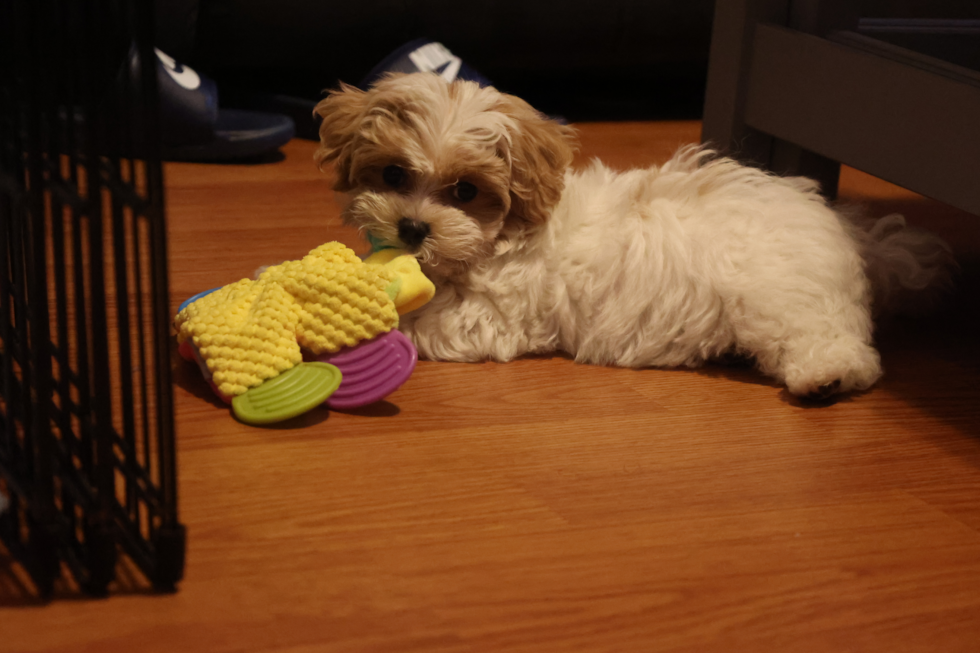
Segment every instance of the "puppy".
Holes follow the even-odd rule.
[[[466,81],[446,82],[435,74],[390,75],[366,92],[343,85],[315,107],[322,119],[316,163],[336,166],[335,189],[348,195],[343,218],[382,244],[411,250],[437,287],[436,297],[422,309],[403,318],[401,327],[425,358],[450,361],[509,360],[524,354],[563,350],[580,362],[631,367],[696,366],[724,354],[751,357],[761,371],[784,384],[793,395],[817,397],[869,388],[882,374],[879,354],[872,345],[872,310],[894,306],[949,282],[952,265],[948,247],[936,237],[907,228],[899,215],[863,227],[826,203],[812,180],[781,178],[690,145],[660,167],[617,173],[597,161],[582,170],[572,170],[574,130],[542,116],[521,99]]]

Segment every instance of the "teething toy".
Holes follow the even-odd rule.
[[[267,268],[257,279],[245,279],[195,296],[182,305],[175,319],[180,354],[196,362],[218,396],[232,405],[233,413],[244,422],[256,424],[271,423],[299,415],[323,403],[335,408],[352,408],[379,400],[400,386],[410,376],[418,356],[412,344],[396,329],[399,315],[420,306],[433,297],[434,288],[413,257],[397,250],[384,250],[363,261],[341,243],[330,242],[315,249],[302,259]]]

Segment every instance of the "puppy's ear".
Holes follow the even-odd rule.
[[[575,130],[543,116],[524,101],[514,96],[503,95],[498,110],[511,118],[516,126],[509,134],[509,142],[505,156],[511,161],[511,192],[512,202],[508,222],[543,223],[559,200],[564,189],[564,173],[572,161],[576,147]]]
[[[350,176],[350,172],[354,143],[367,101],[367,94],[359,89],[342,83],[339,89],[333,91],[316,105],[314,112],[323,118],[319,129],[320,145],[313,156],[317,164],[321,169],[324,163],[334,163],[336,171],[335,190],[345,192],[350,190],[353,186]]]

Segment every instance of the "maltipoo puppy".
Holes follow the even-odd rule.
[[[466,81],[447,82],[435,74],[389,75],[366,93],[344,85],[321,101],[316,109],[322,119],[316,162],[336,166],[336,188],[349,196],[343,217],[379,243],[413,251],[438,289],[432,302],[403,318],[401,327],[426,359],[454,361],[509,360],[524,354],[563,350],[580,362],[633,367],[696,366],[724,354],[751,357],[761,371],[783,383],[793,395],[816,397],[869,388],[882,374],[880,358],[872,343],[872,312],[897,307],[949,282],[951,263],[948,247],[937,237],[906,227],[899,215],[862,226],[828,204],[808,178],[781,178],[694,146],[683,148],[663,166],[617,173],[598,161],[573,171],[574,130],[541,115],[521,99]]]

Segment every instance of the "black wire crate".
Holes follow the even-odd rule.
[[[35,594],[46,599],[63,586],[97,595],[107,593],[119,570],[139,569],[146,585],[172,591],[183,572],[185,534],[177,513],[176,467],[169,348],[169,315],[166,237],[150,3],[137,0],[0,0],[0,487],[0,561],[29,576]]]

